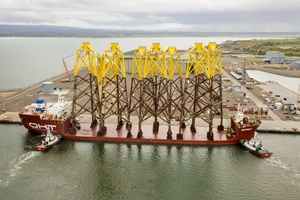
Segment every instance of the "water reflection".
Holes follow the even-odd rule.
[[[300,174],[299,147],[300,136],[273,134],[261,134],[260,137],[266,147],[274,152],[274,158],[268,159],[259,159],[238,146],[222,146],[218,147],[206,146],[197,147],[191,146],[146,145],[132,144],[118,144],[95,142],[80,142],[68,140],[64,140],[48,152],[33,157],[21,147],[31,139],[31,135],[24,134],[24,130],[18,126],[0,126],[0,153],[1,162],[0,167],[0,182],[7,182],[11,170],[11,163],[20,168],[14,177],[9,179],[9,183],[0,194],[1,199],[9,199],[12,193],[16,199],[34,199],[43,195],[67,199],[200,199],[275,199],[279,196],[283,196],[287,199],[297,199],[300,187]],[[29,188],[34,193],[28,193]]]

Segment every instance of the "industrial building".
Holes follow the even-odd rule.
[[[291,63],[291,67],[292,66],[296,69],[300,69],[300,61],[298,60],[294,61]]]
[[[266,54],[266,60],[267,60],[272,64],[283,64],[284,62],[285,54],[283,52],[275,51],[267,51]]]
[[[241,79],[242,81],[242,76],[234,72],[235,71],[230,71],[230,74],[236,79],[240,81]]]

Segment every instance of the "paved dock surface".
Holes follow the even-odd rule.
[[[0,115],[0,123],[19,123],[21,122],[19,118],[18,113],[24,110],[26,106],[31,105],[35,100],[39,98],[43,98],[47,102],[52,102],[57,100],[58,94],[41,94],[42,86],[43,81],[21,91],[5,99],[5,111],[7,111]],[[296,121],[285,121],[281,119],[269,109],[269,116],[273,119],[269,120],[262,120],[262,124],[260,125],[259,130],[267,130],[288,131],[300,131],[300,122]],[[73,82],[61,83],[61,80],[65,78],[64,75],[61,75],[45,81],[50,81],[54,83],[54,87],[58,88],[62,88],[63,91],[68,91],[65,96],[65,100],[72,100]],[[255,103],[259,107],[266,106],[259,99],[249,92],[247,94]],[[224,127],[227,128],[230,124],[230,118],[225,118],[223,122]],[[207,125],[205,122],[198,118],[197,122],[197,126],[202,126],[206,127]],[[230,78],[233,83],[239,83],[224,70],[224,75]],[[116,120],[112,117],[107,119],[107,123],[116,123]],[[220,124],[220,120],[216,118],[214,121],[214,125],[215,127]],[[154,123],[151,120],[151,119],[142,124],[146,124],[145,125]],[[131,117],[133,123],[134,125],[134,117]],[[83,116],[81,120],[88,117]],[[242,86],[242,87],[245,91],[247,89]],[[160,123],[163,124],[163,122]],[[189,124],[189,122],[186,123]]]

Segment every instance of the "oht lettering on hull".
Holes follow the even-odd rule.
[[[41,125],[37,123],[29,123],[29,126],[34,129],[43,129],[47,130],[48,129],[53,131],[54,129],[55,127],[56,129],[56,125],[50,125],[44,124],[46,125]]]

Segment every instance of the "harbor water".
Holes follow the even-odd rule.
[[[28,38],[0,37],[0,67],[1,71],[0,76],[0,90],[17,89],[27,87],[65,72],[62,60],[63,58],[69,70],[73,69],[75,61],[75,52],[83,42],[89,42],[92,46],[95,52],[102,55],[111,43],[118,43],[124,52],[131,51],[136,49],[141,46],[145,46],[148,48],[154,43],[160,43],[165,50],[170,46],[174,46],[180,50],[186,50],[191,47],[196,43],[202,43],[206,45],[210,42],[222,43],[227,40],[251,39],[253,38],[239,37],[168,37],[164,38],[160,37],[148,38],[145,37],[141,38],[55,38],[57,37],[49,38]]]
[[[264,147],[274,153],[271,158],[261,159],[256,157],[237,145],[221,146],[184,146],[121,144],[64,140],[48,152],[44,153],[30,150],[30,146],[42,138],[31,134],[23,127],[13,124],[0,124],[0,199],[20,199],[24,200],[31,199],[158,199],[267,199],[299,199],[300,191],[300,135],[284,134],[259,134],[259,138],[263,143]],[[196,38],[70,38],[0,38],[0,70],[0,90],[23,88],[64,72],[62,58],[74,54],[76,49],[84,42],[90,42],[96,52],[102,53],[112,42],[118,42],[124,51],[129,51],[141,46],[149,47],[152,43],[159,42],[166,48],[170,46],[175,46],[179,49],[187,49],[197,42],[207,43],[212,42],[220,43],[229,39],[235,40],[239,38],[220,38],[198,37]],[[75,55],[65,58],[69,70],[73,68]]]
[[[177,146],[155,145],[121,144],[90,142],[81,142],[65,140],[46,153],[27,150],[27,146],[42,138],[29,133],[21,126],[0,124],[0,199],[45,199],[271,199],[298,199],[300,194],[300,135],[264,134],[260,134],[259,138],[263,141],[263,145],[274,153],[271,158],[261,159],[251,154],[239,146],[235,145],[223,146]]]

